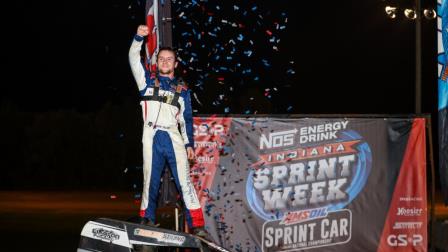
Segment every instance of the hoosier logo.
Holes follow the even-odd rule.
[[[103,239],[105,239],[111,241],[117,240],[121,237],[118,234],[110,230],[108,230],[101,228],[94,228],[96,229],[92,229],[93,236]]]

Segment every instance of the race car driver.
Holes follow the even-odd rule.
[[[134,38],[129,51],[129,60],[132,72],[141,95],[141,104],[143,115],[143,178],[144,176],[142,199],[140,210],[140,215],[143,223],[150,225],[155,223],[155,213],[161,176],[166,163],[169,165],[178,189],[181,193],[186,207],[186,219],[188,225],[195,235],[205,236],[203,213],[195,190],[190,178],[190,169],[188,160],[194,159],[193,124],[190,91],[175,78],[174,71],[177,65],[176,53],[170,48],[160,48],[157,57],[157,65],[158,75],[152,79],[142,63],[140,53],[144,38],[149,32],[148,26],[140,25]]]

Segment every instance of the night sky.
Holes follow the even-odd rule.
[[[173,2],[174,45],[182,60],[179,71],[187,81],[194,94],[193,104],[196,114],[406,114],[414,112],[415,44],[415,24],[400,13],[395,20],[388,19],[384,11],[387,1],[374,0],[356,1],[211,1],[178,1]],[[75,177],[72,187],[96,184],[88,181],[103,176],[102,168],[110,164],[119,176],[125,168],[141,166],[140,154],[141,118],[137,88],[130,71],[127,55],[129,46],[138,25],[144,23],[144,0],[82,1],[36,2],[16,1],[4,10],[15,14],[3,23],[2,36],[5,68],[0,93],[1,130],[5,137],[1,147],[7,151],[3,161],[7,170],[0,184],[7,188],[16,188],[27,184],[11,182],[21,177],[17,169],[47,181],[50,187],[62,186],[61,177],[53,174],[62,166],[69,176]],[[422,19],[423,39],[423,112],[432,114],[434,121],[437,103],[436,21]],[[117,160],[104,161],[113,154]],[[130,183],[117,181],[125,187]]]
[[[184,70],[191,65],[209,74],[201,87],[195,86],[200,78],[190,70],[184,75],[203,106],[195,106],[199,113],[225,113],[224,109],[230,105],[229,113],[256,112],[250,106],[257,103],[271,104],[257,108],[260,113],[413,113],[414,67],[414,23],[400,16],[395,20],[388,19],[383,11],[386,2],[377,0],[361,1],[309,1],[292,8],[293,1],[273,1],[198,1],[198,5],[191,7],[188,1],[177,1],[173,2],[174,32],[174,47],[182,49],[180,57],[195,51],[198,55],[196,61],[186,67],[181,64]],[[77,1],[73,3],[59,3],[17,2],[12,10],[17,15],[8,21],[6,35],[7,73],[11,74],[13,84],[2,86],[1,98],[18,105],[22,110],[44,111],[58,109],[73,109],[81,111],[95,111],[108,101],[119,102],[128,96],[135,98],[137,91],[131,75],[127,60],[128,47],[138,24],[143,23],[144,1]],[[435,57],[436,53],[435,22],[423,19],[423,56],[424,112],[430,112],[436,95],[435,90],[436,68]],[[223,45],[233,38],[236,43],[236,52],[231,60],[215,60],[207,55],[218,45]],[[180,34],[193,32],[206,32],[201,41]],[[244,28],[231,28],[223,23],[222,19],[244,25]],[[234,66],[235,72],[214,72],[214,68]],[[228,102],[216,107],[213,103],[223,93]],[[216,27],[222,28],[218,38],[208,35]],[[263,96],[267,88],[271,89],[271,99]],[[240,73],[251,66],[252,75]],[[283,26],[284,30],[275,30],[275,22]],[[263,59],[270,63],[269,69],[262,66]],[[243,53],[250,50],[254,53],[249,58]],[[245,35],[243,42],[237,39],[239,34]],[[226,77],[223,84],[219,83],[218,77]],[[193,42],[189,49],[184,46],[189,41]],[[273,36],[279,43],[268,42]],[[184,12],[185,19],[179,18],[180,12]],[[230,55],[228,49],[220,57]],[[269,30],[274,34],[270,37],[265,30]],[[209,25],[207,21],[211,15],[213,19]],[[278,51],[271,49],[276,44]],[[187,26],[187,20],[194,23]],[[235,67],[239,63],[243,66]]]

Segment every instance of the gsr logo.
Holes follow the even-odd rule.
[[[198,125],[193,125],[194,129],[194,136],[199,136],[216,135],[220,135],[224,133],[224,126],[220,124],[215,124],[211,126],[210,126],[206,124],[202,124]]]
[[[389,235],[387,238],[387,242],[389,246],[395,247],[399,247],[408,246],[408,244],[411,244],[413,246],[421,245],[423,239],[422,235],[417,234],[409,235],[404,234],[400,234],[398,235]]]

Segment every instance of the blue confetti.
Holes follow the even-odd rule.
[[[227,92],[234,92],[234,88],[229,85],[230,81],[236,83],[244,89],[244,85],[256,82],[262,90],[271,90],[265,92],[264,97],[272,98],[277,89],[272,87],[273,82],[269,74],[264,74],[263,71],[281,72],[285,73],[280,77],[279,82],[289,81],[296,74],[293,66],[289,64],[292,60],[291,55],[287,55],[289,49],[279,51],[280,40],[285,35],[284,31],[288,21],[286,5],[274,9],[267,9],[262,5],[256,2],[237,2],[198,0],[186,1],[174,0],[173,5],[174,16],[178,16],[178,20],[173,28],[174,35],[178,44],[173,46],[178,48],[179,57],[181,64],[181,71],[189,77],[196,90],[205,90],[218,72],[222,79],[215,85],[221,85],[216,91],[227,96],[225,97],[216,94],[216,101],[212,101],[214,106],[222,106],[223,112],[228,113],[233,110],[232,105],[233,101]],[[253,114],[258,112],[249,106],[237,112]],[[267,39],[258,39],[257,34],[262,35],[268,34]],[[139,4],[143,5],[143,0],[138,0]],[[274,95],[283,95],[280,92]],[[281,61],[274,61],[278,59],[284,59]],[[273,51],[278,51],[274,56]],[[206,94],[201,92],[197,95]],[[233,15],[228,15],[229,11]]]
[[[248,56],[249,58],[252,54],[252,51],[250,50],[246,50],[248,51],[244,51],[244,54]]]

